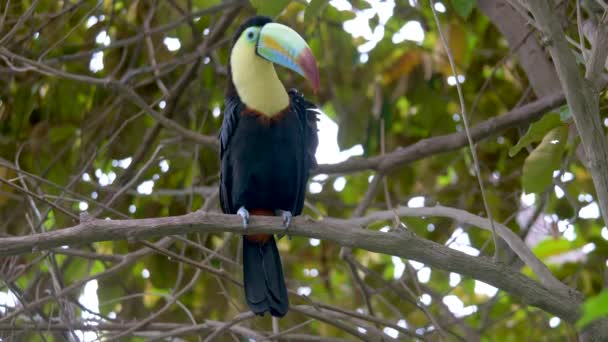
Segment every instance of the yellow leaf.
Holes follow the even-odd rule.
[[[388,67],[387,67],[383,73],[383,84],[390,84],[399,79],[404,75],[408,75],[414,68],[420,64],[422,60],[421,53],[419,50],[409,50],[404,53],[393,63]]]
[[[451,21],[447,26],[443,28],[450,52],[453,56],[457,71],[460,73],[465,63],[467,47],[467,34],[463,26],[457,21]],[[436,62],[440,71],[446,76],[452,76],[453,72],[449,62],[447,54],[443,47],[441,40],[437,38],[435,49]]]

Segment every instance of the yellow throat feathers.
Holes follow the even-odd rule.
[[[289,97],[285,88],[280,80],[272,63],[258,56],[255,52],[255,47],[244,39],[239,39],[234,46],[231,53],[230,60],[232,72],[232,78],[237,92],[241,100],[247,107],[256,111],[268,117],[272,117],[285,109],[289,104]]]

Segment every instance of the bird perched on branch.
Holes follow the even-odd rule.
[[[315,152],[318,144],[316,107],[308,101],[296,90],[287,90],[276,74],[274,63],[297,72],[308,80],[316,93],[319,86],[319,77],[316,60],[304,39],[292,29],[284,25],[272,22],[271,18],[256,16],[245,21],[237,30],[234,36],[229,61],[229,78],[225,99],[224,117],[220,133],[220,202],[224,213],[241,215],[244,228],[243,247],[244,287],[247,304],[254,313],[260,315],[269,312],[273,316],[282,317],[288,312],[289,303],[280,258],[274,236],[265,234],[247,234],[246,229],[251,215],[282,216],[285,230],[289,227],[292,216],[301,214],[310,169],[316,167]]]

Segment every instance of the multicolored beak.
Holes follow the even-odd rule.
[[[281,65],[294,71],[306,78],[311,84],[315,93],[319,88],[319,75],[316,61],[309,46],[301,36],[295,31],[289,27],[278,23],[268,23],[262,27],[257,44],[257,54],[262,57],[276,64]]]

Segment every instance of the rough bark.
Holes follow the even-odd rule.
[[[457,150],[468,145],[467,137],[464,131],[430,138],[424,139],[406,147],[401,147],[383,155],[367,158],[351,158],[342,163],[332,164],[322,164],[313,172],[317,173],[340,173],[370,170],[389,172],[396,168],[432,155]],[[541,117],[544,113],[565,103],[564,93],[559,92],[546,96],[481,123],[471,128],[470,133],[476,143],[508,128],[531,122]]]
[[[397,256],[418,261],[434,267],[472,277],[497,287],[520,299],[527,304],[538,307],[571,323],[575,322],[580,316],[580,307],[583,298],[574,290],[566,294],[549,290],[536,281],[501,263],[494,263],[487,257],[473,257],[434,242],[420,238],[408,231],[384,233],[362,229],[348,220],[329,220],[317,221],[304,217],[296,217],[289,230],[291,235],[328,240],[344,246]],[[0,239],[0,257],[38,251],[68,245],[78,245],[100,241],[117,240],[133,240],[191,233],[243,232],[241,218],[235,215],[226,215],[199,211],[187,215],[161,218],[130,220],[88,220],[74,227],[26,236],[5,238]],[[248,228],[248,233],[285,233],[280,218],[270,217],[253,217]]]
[[[604,221],[608,223],[608,143],[605,138],[599,112],[599,86],[586,79],[580,71],[575,58],[565,37],[565,33],[553,12],[549,3],[542,1],[528,1],[528,5],[535,19],[536,23],[541,30],[547,41],[549,51],[553,59],[566,99],[571,111],[587,157],[587,164],[592,176]],[[595,47],[594,50],[603,53],[607,47]]]
[[[512,50],[517,56],[520,64],[524,70],[533,89],[537,96],[540,97],[560,92],[561,90],[558,77],[554,67],[541,45],[536,38],[526,19],[507,2],[503,0],[478,0],[477,2],[479,7],[484,14],[489,17],[492,22],[504,36]]]
[[[570,49],[560,22],[553,12],[550,2],[531,0],[526,3],[534,17],[537,27],[541,30],[556,68],[559,78],[583,145],[587,159],[587,166],[592,176],[604,222],[608,224],[608,146],[600,119],[599,106],[599,95],[601,78],[597,76],[603,69],[608,51],[608,46],[603,46],[599,44],[608,44],[605,37],[599,37],[596,41],[587,65],[586,78],[580,71],[573,53]],[[583,341],[605,341],[608,337],[608,320],[604,319],[595,322],[584,329],[581,336]],[[606,34],[606,26],[597,32]]]

